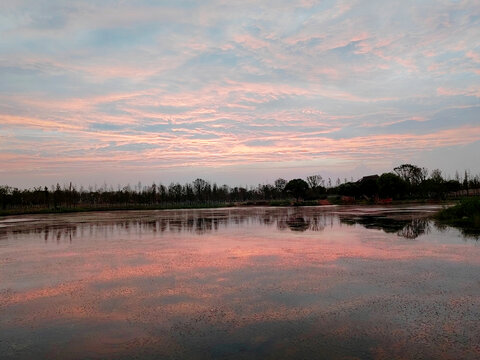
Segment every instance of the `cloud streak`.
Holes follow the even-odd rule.
[[[190,167],[190,177],[205,167],[220,168],[236,164],[264,164],[301,161],[305,166],[336,163],[351,168],[360,161],[382,170],[404,161],[411,161],[414,153],[448,149],[462,157],[464,146],[477,146],[480,139],[479,115],[480,47],[480,8],[472,1],[442,1],[401,4],[377,1],[323,2],[224,2],[220,1],[151,3],[143,0],[134,7],[128,3],[106,2],[85,2],[67,5],[59,1],[24,1],[0,5],[0,77],[0,158],[5,166],[0,170],[7,182],[20,183],[22,176],[35,172],[43,181],[48,174],[67,174],[74,179],[81,172],[96,173],[92,180],[109,179],[108,172],[98,174],[98,164],[127,170],[142,168],[144,179],[157,178],[158,170]],[[454,171],[454,165],[440,163],[448,171]]]

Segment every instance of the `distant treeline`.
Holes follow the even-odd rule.
[[[370,201],[377,199],[442,199],[457,191],[480,188],[480,175],[471,176],[467,171],[462,178],[457,173],[454,179],[445,179],[437,168],[430,173],[424,168],[409,164],[405,164],[395,168],[392,172],[364,177],[358,181],[354,181],[325,179],[320,175],[311,175],[305,179],[294,179],[289,181],[279,178],[272,184],[260,184],[255,187],[232,187],[225,185],[220,186],[201,179],[186,184],[172,183],[168,186],[154,183],[148,186],[137,185],[133,188],[129,185],[115,190],[107,185],[93,189],[78,188],[71,184],[62,186],[38,187],[31,189],[20,189],[8,186],[0,186],[0,209],[7,212],[14,209],[33,210],[37,209],[118,208],[155,208],[217,206],[239,203],[265,203],[273,205],[279,205],[302,201],[306,202],[341,196],[355,200]]]
[[[462,178],[457,172],[454,179],[445,179],[442,175],[441,170],[436,169],[429,173],[427,169],[409,164],[404,164],[393,169],[393,172],[385,173],[379,175],[366,176],[356,182],[348,182],[341,184],[330,190],[336,193],[356,198],[360,197],[375,198],[410,199],[444,199],[461,191],[466,195],[477,193],[480,186],[480,175],[470,175],[466,170]]]

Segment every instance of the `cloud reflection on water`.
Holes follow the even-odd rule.
[[[328,210],[316,208],[288,209],[257,208],[195,211],[103,213],[40,217],[28,224],[5,227],[0,244],[0,330],[5,336],[0,348],[7,358],[28,358],[31,354],[59,358],[105,357],[124,358],[174,357],[237,358],[261,357],[284,358],[301,358],[324,354],[326,358],[343,358],[364,355],[371,358],[413,357],[417,354],[438,358],[475,358],[479,351],[475,346],[480,331],[477,326],[480,306],[479,279],[479,249],[471,242],[465,242],[455,233],[440,233],[433,227],[413,242],[391,233],[359,226],[350,226],[339,220],[336,207]]]
[[[429,213],[398,216],[404,212],[395,213],[395,209],[386,213],[363,213],[352,215],[352,211],[337,211],[337,207],[331,207],[327,209],[311,208],[297,208],[293,209],[275,208],[256,208],[251,211],[244,209],[206,210],[189,210],[143,213],[134,211],[125,213],[97,213],[90,218],[77,224],[74,219],[67,218],[55,223],[55,217],[48,217],[22,222],[19,227],[17,221],[4,220],[7,226],[0,227],[0,239],[10,236],[35,235],[42,237],[46,242],[50,241],[65,242],[73,239],[103,235],[107,237],[140,234],[194,233],[200,235],[235,226],[262,225],[268,227],[274,226],[279,230],[289,230],[297,232],[310,231],[322,231],[327,227],[333,228],[338,223],[350,225],[359,224],[368,229],[378,229],[390,233],[395,233],[403,238],[413,239],[430,232],[433,226],[438,230],[442,230],[446,227],[436,223],[426,217]],[[474,237],[474,234],[465,231],[464,235]]]

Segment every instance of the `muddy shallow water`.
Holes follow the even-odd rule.
[[[432,206],[391,207],[252,208],[160,211],[137,211],[7,217],[0,220],[0,359],[128,359],[236,358],[399,359],[480,359],[480,242],[474,238],[467,238],[454,228],[438,228],[426,217],[439,208]]]

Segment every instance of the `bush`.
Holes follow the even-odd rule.
[[[462,201],[458,204],[449,208],[444,209],[437,214],[437,219],[448,224],[463,226],[467,226],[471,227],[480,228],[480,198],[469,198]]]

